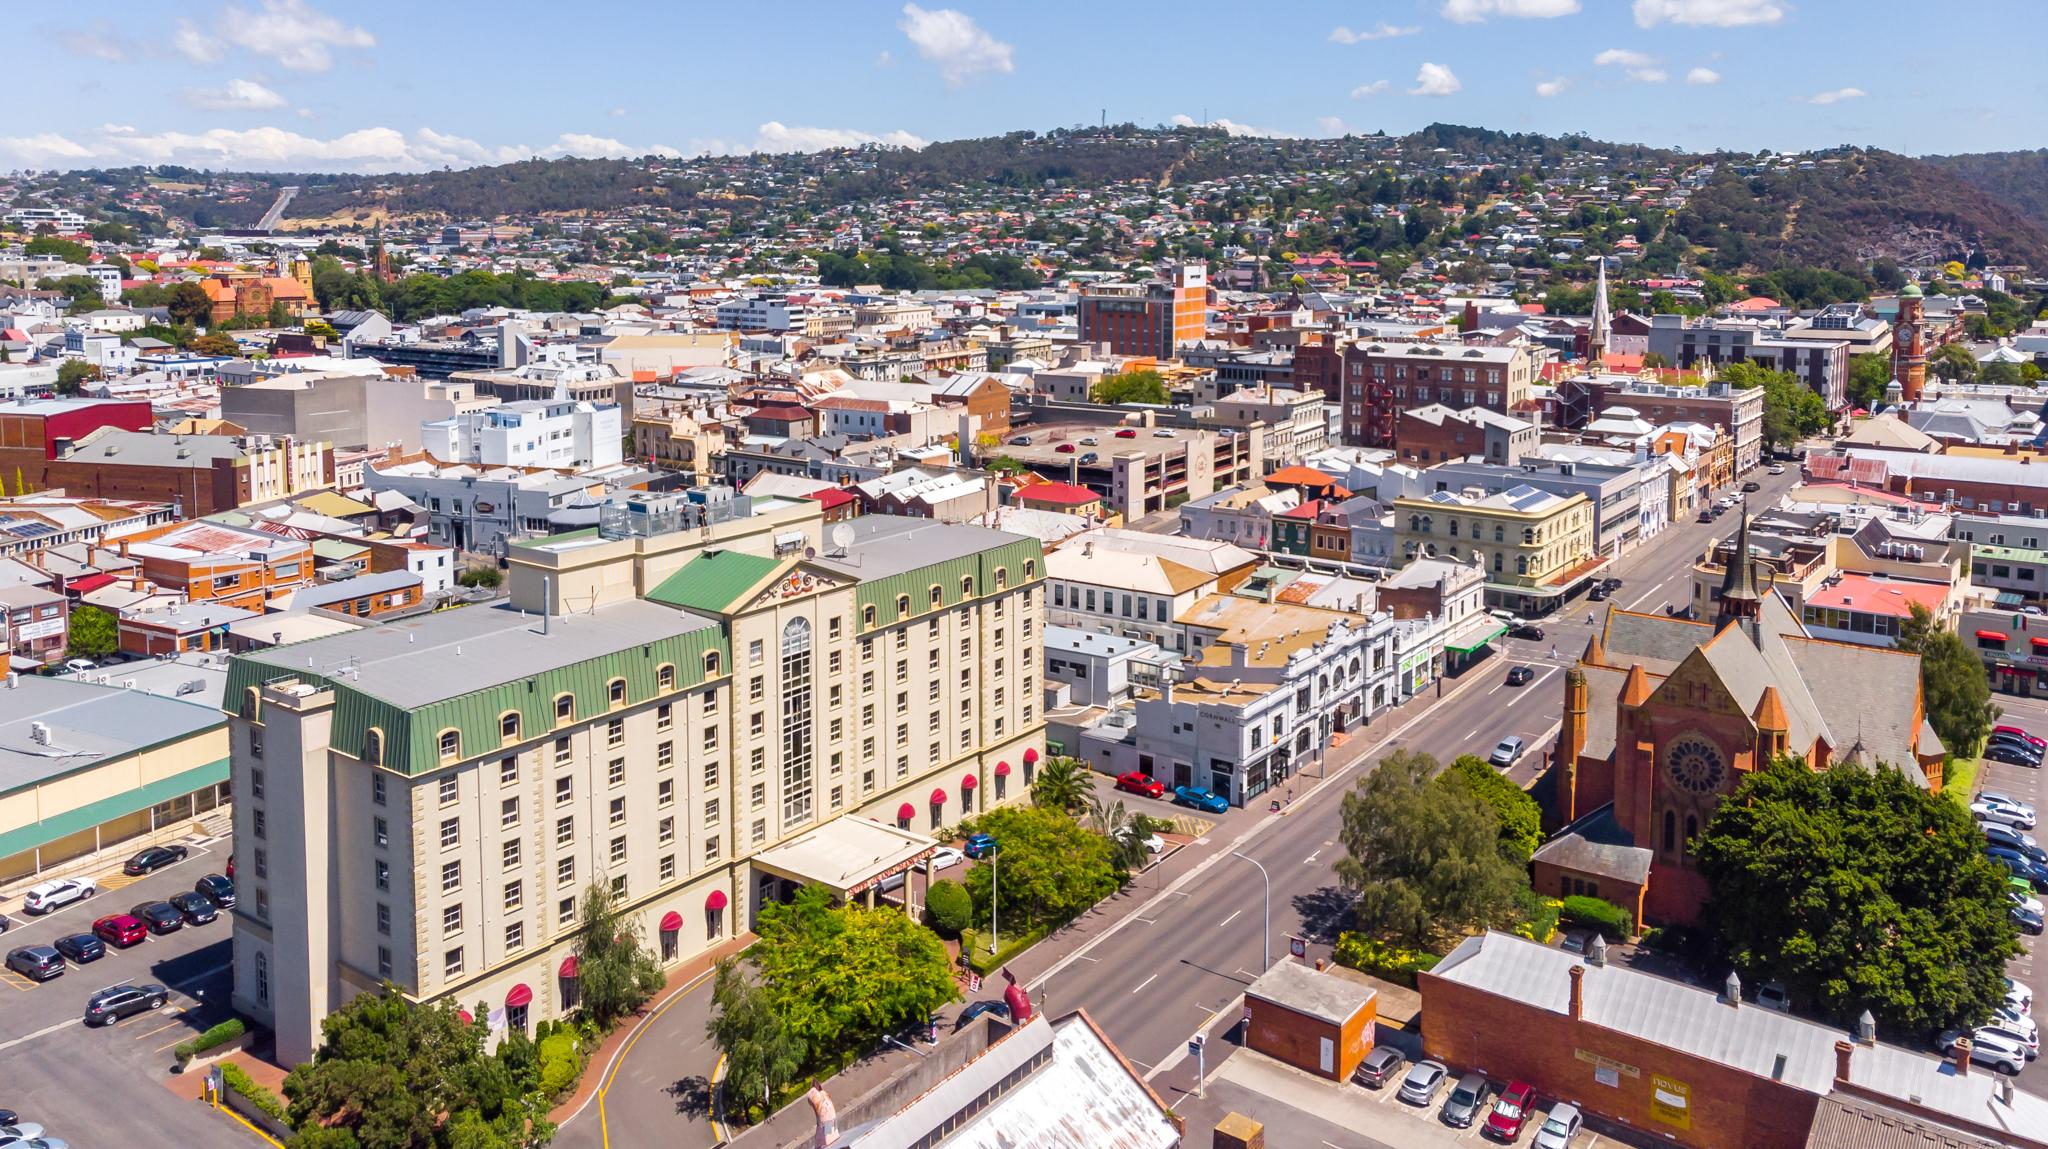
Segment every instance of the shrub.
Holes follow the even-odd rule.
[[[1439,955],[1392,945],[1351,932],[1341,934],[1333,950],[1336,963],[1412,988],[1416,985],[1415,973],[1433,968],[1442,959]]]
[[[1541,943],[1547,943],[1554,932],[1562,912],[1562,901],[1545,897],[1526,891],[1523,898],[1523,919],[1512,931],[1518,935]]]
[[[246,1098],[265,1114],[289,1128],[290,1122],[286,1106],[278,1096],[256,1082],[239,1066],[230,1061],[221,1065],[222,1079],[224,1087]]]
[[[213,1049],[242,1036],[247,1030],[241,1018],[230,1018],[211,1027],[192,1040],[181,1043],[174,1049],[174,1053],[181,1065],[200,1053]]]
[[[1010,961],[1045,937],[1049,931],[1046,926],[1039,926],[1006,942],[995,954],[989,954],[984,945],[972,951],[962,950],[968,964],[976,973],[986,976]]]
[[[1562,900],[1561,919],[1571,923],[1597,929],[1611,942],[1624,941],[1634,933],[1631,912],[1602,899],[1575,894]]]
[[[943,937],[956,938],[971,922],[973,915],[972,901],[965,887],[951,880],[942,879],[932,883],[926,895],[926,910],[931,927]]]
[[[549,1097],[560,1096],[574,1086],[583,1068],[582,1058],[574,1030],[567,1027],[559,1027],[544,1039],[537,1043],[541,1090]]]

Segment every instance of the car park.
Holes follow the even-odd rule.
[[[1491,1093],[1490,1083],[1484,1073],[1468,1072],[1458,1079],[1441,1109],[1439,1117],[1447,1125],[1457,1128],[1466,1128],[1472,1125],[1484,1108]]]
[[[234,884],[229,878],[216,874],[209,874],[195,882],[194,891],[205,896],[221,909],[232,908],[236,903]]]
[[[1226,799],[1205,789],[1189,786],[1174,786],[1173,791],[1175,804],[1187,806],[1208,813],[1222,814],[1228,811],[1229,803]]]
[[[144,924],[152,934],[162,935],[177,931],[184,926],[184,914],[170,902],[158,901],[140,903],[130,908],[130,915]]]
[[[2030,821],[2036,817],[2036,810],[2033,804],[2025,802],[2003,792],[1984,790],[1977,793],[1975,801],[1989,805],[2014,811]]]
[[[91,898],[98,892],[97,881],[88,877],[49,880],[31,887],[23,893],[22,910],[27,914],[40,915],[69,904]]]
[[[126,862],[123,867],[124,874],[131,876],[141,876],[184,860],[190,852],[182,845],[151,847],[140,852]]]
[[[1520,686],[1526,684],[1534,679],[1535,673],[1533,669],[1524,665],[1519,665],[1510,669],[1506,679],[1506,684],[1512,686]]]
[[[55,948],[45,945],[19,947],[8,952],[5,959],[6,968],[33,981],[40,983],[65,973],[66,964],[62,956]]]
[[[2022,727],[2007,724],[1994,726],[1992,733],[1992,737],[2008,736],[2015,737],[2043,751],[2048,751],[2048,739],[2043,739],[2034,735]]]
[[[1532,1144],[1537,1149],[1569,1149],[1583,1125],[1583,1117],[1575,1105],[1560,1103],[1552,1108],[1543,1124],[1538,1130]]]
[[[1115,784],[1116,789],[1154,798],[1162,798],[1166,789],[1164,783],[1141,771],[1132,771],[1119,775]]]
[[[1534,1103],[1534,1088],[1529,1082],[1516,1080],[1510,1083],[1500,1095],[1487,1117],[1481,1132],[1504,1143],[1512,1143],[1519,1138]]]
[[[2024,811],[2001,805],[1987,803],[1980,799],[1971,804],[1970,811],[1979,822],[2011,826],[2017,829],[2030,831],[2035,828],[2035,820],[2031,811]]]
[[[2032,768],[2039,768],[2042,764],[2042,757],[2039,753],[2014,743],[1993,742],[1987,745],[1982,754],[1983,759]]]
[[[1442,1063],[1432,1060],[1417,1062],[1406,1074],[1397,1095],[1400,1100],[1408,1104],[1423,1107],[1430,1105],[1443,1084],[1448,1071]]]
[[[2001,1034],[1987,1028],[1979,1028],[1969,1034],[1972,1044],[1969,1060],[2009,1075],[2016,1075],[2026,1066],[2026,1051],[2017,1038]],[[1939,1047],[1944,1056],[1952,1057],[1958,1040],[1964,1035],[1959,1031],[1950,1030],[1941,1036]]]
[[[1406,1055],[1393,1046],[1383,1044],[1375,1047],[1360,1063],[1353,1075],[1353,1080],[1359,1084],[1375,1090],[1383,1088],[1399,1074],[1407,1063]]]
[[[2011,744],[2038,755],[2048,751],[2048,747],[2042,746],[2038,740],[2015,728],[2003,727],[1994,730],[1988,737],[1987,744]]]
[[[160,984],[144,983],[111,986],[97,991],[88,998],[83,1021],[88,1026],[111,1024],[138,1013],[159,1009],[168,1001],[169,991]]]
[[[1989,847],[1986,851],[1987,856],[2007,869],[2009,873],[2030,883],[2036,891],[2048,891],[2048,869],[2015,852],[1998,847]]]
[[[2048,850],[2044,850],[2033,836],[2006,825],[1986,822],[1979,827],[1990,844],[2012,849],[2029,857],[2038,862],[2048,863]]]
[[[92,933],[107,945],[119,948],[127,948],[140,943],[148,936],[148,928],[142,922],[127,914],[115,914],[94,921]]]
[[[997,852],[997,843],[994,837],[986,833],[977,833],[970,836],[964,844],[963,854],[970,859],[979,859],[991,856]]]
[[[91,963],[104,956],[106,951],[105,943],[90,933],[77,933],[59,937],[51,945],[70,962],[75,965]]]
[[[1526,747],[1525,741],[1519,736],[1509,736],[1498,743],[1489,756],[1488,760],[1491,765],[1501,768],[1511,768],[1522,755]]]
[[[216,920],[218,912],[211,900],[194,891],[184,891],[172,895],[167,901],[179,911],[185,924],[195,926],[209,924]]]

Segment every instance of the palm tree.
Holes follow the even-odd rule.
[[[1069,757],[1054,757],[1041,765],[1032,782],[1032,799],[1037,806],[1055,808],[1072,815],[1086,808],[1092,788],[1085,767],[1076,759]]]
[[[1123,802],[1119,798],[1106,805],[1100,797],[1091,795],[1089,801],[1089,820],[1097,831],[1109,842],[1113,862],[1122,873],[1129,874],[1142,869],[1146,861],[1143,827],[1140,822],[1128,813]]]

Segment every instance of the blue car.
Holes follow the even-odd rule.
[[[1182,785],[1174,787],[1174,803],[1191,807],[1204,812],[1217,814],[1226,813],[1230,807],[1228,800],[1205,789]]]
[[[991,835],[984,833],[976,833],[967,839],[963,848],[964,855],[970,859],[982,859],[995,853],[997,848],[996,841]]]
[[[1995,861],[2002,864],[2014,875],[2030,882],[2037,891],[2048,892],[2048,867],[2035,862],[2016,851],[1998,846],[1987,847],[1986,854]]]

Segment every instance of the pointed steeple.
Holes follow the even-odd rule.
[[[1591,328],[1588,346],[1588,370],[1598,371],[1604,368],[1604,359],[1610,340],[1612,319],[1608,295],[1605,257],[1600,257],[1598,264],[1596,291],[1591,311]]]
[[[1626,707],[1640,706],[1649,699],[1653,691],[1647,675],[1640,663],[1633,663],[1630,667],[1624,681],[1621,693],[1621,704]]]
[[[1753,561],[1750,556],[1750,520],[1745,499],[1741,507],[1739,526],[1733,541],[1730,556],[1724,567],[1718,605],[1717,628],[1731,622],[1756,618],[1761,598],[1756,585]]]

